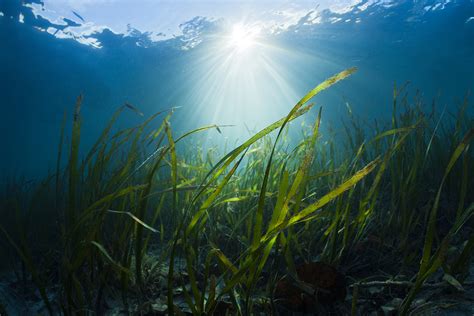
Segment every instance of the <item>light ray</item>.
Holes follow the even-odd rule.
[[[190,70],[191,76],[194,80],[186,102],[190,104],[190,108],[193,118],[200,123],[233,124],[234,128],[225,130],[225,133],[232,141],[247,134],[244,123],[253,128],[260,128],[285,114],[297,100],[297,94],[293,86],[299,83],[291,81],[292,76],[284,66],[273,60],[281,60],[286,58],[291,52],[269,44],[257,27],[239,24],[232,27],[227,34],[215,38],[212,43],[208,43],[206,49],[200,57],[194,61],[194,67]]]

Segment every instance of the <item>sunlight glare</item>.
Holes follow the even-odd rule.
[[[256,38],[259,32],[259,28],[255,27],[246,27],[241,24],[236,24],[233,28],[232,34],[230,36],[230,46],[234,48],[236,51],[241,52],[247,50],[256,44]]]
[[[222,30],[222,36],[214,38],[194,61],[194,67],[190,69],[188,79],[192,88],[183,104],[193,104],[188,113],[190,120],[194,121],[196,125],[210,123],[215,124],[234,125],[222,131],[230,142],[246,139],[250,130],[255,131],[287,114],[292,105],[298,101],[298,96],[294,88],[295,83],[299,80],[287,65],[289,61],[298,57],[295,53],[284,47],[273,45],[271,34],[265,33],[260,25],[239,23]],[[217,136],[215,144],[223,141],[223,137]]]

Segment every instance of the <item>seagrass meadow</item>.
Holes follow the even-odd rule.
[[[472,258],[474,247],[474,155],[471,146],[474,136],[473,108],[467,96],[458,103],[444,108],[427,105],[420,95],[408,96],[404,86],[393,88],[392,117],[368,122],[348,104],[339,135],[319,128],[329,105],[315,107],[319,95],[342,80],[349,81],[356,68],[349,68],[320,83],[291,108],[287,115],[248,137],[232,149],[205,148],[200,146],[200,134],[209,130],[225,131],[226,126],[208,125],[177,135],[170,124],[171,117],[180,113],[172,108],[143,119],[138,126],[117,130],[114,123],[122,116],[143,114],[129,102],[118,109],[86,155],[79,153],[83,120],[81,113],[82,96],[78,97],[58,134],[59,146],[56,155],[56,169],[41,181],[32,182],[13,177],[3,188],[0,208],[1,264],[10,276],[8,285],[2,288],[0,311],[1,316],[15,303],[18,311],[24,304],[35,307],[35,313],[46,315],[363,315],[429,315],[442,312],[472,312],[473,297]],[[288,140],[289,130],[300,127],[290,122],[306,115],[314,106],[317,114],[311,126],[302,127],[303,135],[295,145]]]

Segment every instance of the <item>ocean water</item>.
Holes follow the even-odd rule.
[[[160,1],[0,0],[0,131],[1,137],[0,174],[0,255],[7,259],[0,263],[0,315],[59,314],[160,315],[170,313],[169,301],[174,298],[174,311],[197,314],[284,315],[368,315],[376,312],[426,315],[443,312],[454,301],[452,314],[473,315],[472,273],[474,178],[472,90],[474,86],[474,0],[230,1]],[[307,113],[293,120],[298,101],[319,84],[338,73],[328,87],[303,104],[315,103]],[[335,288],[317,295],[323,281],[306,276],[334,275]],[[101,134],[118,108],[122,112],[106,134]],[[269,136],[256,133],[282,118]],[[140,125],[157,112],[162,113],[146,125]],[[296,276],[305,282],[292,288]],[[290,303],[281,307],[274,297]],[[260,134],[254,145],[245,142]],[[246,279],[231,279],[241,273]]]
[[[45,174],[52,165],[51,153],[56,151],[61,121],[65,110],[70,117],[77,95],[84,93],[83,146],[89,147],[114,110],[125,102],[130,102],[147,115],[172,106],[183,107],[177,112],[175,125],[184,130],[204,124],[236,124],[225,135],[233,140],[245,137],[246,127],[258,129],[287,113],[293,104],[318,82],[339,71],[354,66],[359,68],[357,75],[323,95],[317,101],[324,109],[324,119],[336,123],[344,111],[347,100],[358,114],[379,117],[391,112],[390,102],[394,85],[409,82],[410,91],[420,90],[429,105],[434,98],[442,106],[462,99],[474,85],[474,9],[472,1],[398,1],[374,3],[362,1],[340,13],[318,9],[316,5],[295,17],[293,23],[280,29],[276,26],[258,26],[264,22],[250,20],[244,23],[260,27],[256,45],[239,56],[230,57],[233,48],[227,49],[233,29],[233,24],[209,11],[210,18],[205,16],[187,21],[175,21],[183,33],[167,40],[157,40],[145,31],[141,32],[130,25],[127,34],[117,34],[103,26],[93,31],[94,20],[82,20],[69,12],[70,19],[58,15],[49,19],[42,17],[38,4],[28,6],[29,1],[3,0],[0,8],[1,64],[2,107],[1,126],[4,137],[0,167],[2,176],[23,175],[30,177]],[[244,10],[245,2],[233,1],[227,5],[234,10]],[[46,2],[44,17],[51,14]],[[186,4],[179,8],[186,11]]]

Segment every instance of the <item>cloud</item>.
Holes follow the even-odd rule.
[[[165,40],[177,40],[182,43],[182,49],[191,49],[199,45],[207,34],[213,30],[218,23],[216,21],[221,19],[231,24],[242,17],[242,13],[236,13],[232,4],[232,0],[215,0],[215,8],[207,2],[201,4],[196,0],[181,0],[177,1],[163,0],[137,0],[135,8],[133,0],[44,0],[44,4],[32,3],[24,5],[30,8],[36,19],[43,19],[42,23],[32,24],[59,38],[71,38],[83,44],[99,48],[102,40],[100,34],[107,30],[135,42],[139,46],[148,47]],[[301,28],[334,23],[360,23],[363,12],[380,7],[387,10],[409,0],[321,0],[314,2],[289,2],[281,0],[277,0],[269,2],[250,2],[246,24],[251,24],[262,29],[262,33],[277,34],[291,29],[296,32]],[[429,11],[442,9],[452,0],[440,0],[437,5],[427,7],[427,1],[414,2],[413,6],[422,8],[414,15],[421,16]],[[158,21],[170,12],[174,13],[163,23],[149,23],[150,17]],[[157,10],[155,17],[154,8],[161,3],[167,10]],[[141,25],[139,30],[127,23],[131,20]],[[133,9],[126,21],[122,20],[123,12],[128,12]],[[189,18],[189,15],[205,10],[203,14],[196,14],[197,18]],[[213,14],[217,15],[214,20],[208,17]],[[27,14],[26,23],[30,22]],[[111,29],[111,23],[116,30]],[[189,22],[181,23],[184,19]],[[185,15],[179,13],[184,10]],[[86,23],[82,16],[86,17]],[[468,18],[467,23],[472,20]],[[174,22],[176,31],[173,26]]]
[[[45,6],[48,6],[49,3],[53,1],[55,6],[62,6],[71,8],[75,10],[84,10],[88,7],[118,2],[118,0],[44,0]]]

